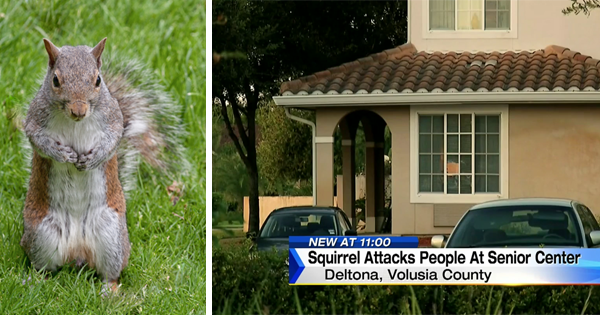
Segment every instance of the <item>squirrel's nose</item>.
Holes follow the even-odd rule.
[[[88,109],[88,104],[84,102],[77,101],[72,103],[68,106],[70,113],[71,118],[77,121],[81,120],[82,119],[87,115]]]

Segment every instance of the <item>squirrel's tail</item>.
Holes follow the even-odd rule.
[[[188,170],[189,165],[183,143],[185,128],[182,121],[182,107],[170,97],[163,86],[157,83],[158,79],[152,72],[135,60],[119,59],[113,54],[103,57],[102,71],[104,80],[111,94],[118,102],[124,116],[124,136],[118,149],[119,171],[121,183],[126,193],[135,187],[136,179],[135,174],[141,159],[171,178]]]

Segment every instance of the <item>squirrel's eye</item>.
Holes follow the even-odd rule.
[[[53,84],[55,87],[59,87],[60,85],[58,78],[55,73],[53,80]]]
[[[101,79],[100,76],[98,76],[96,82],[96,87],[99,87],[101,83]]]

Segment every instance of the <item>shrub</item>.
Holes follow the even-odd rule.
[[[594,290],[589,286],[529,286],[517,287],[485,286],[349,286],[342,285],[328,286],[289,286],[288,281],[286,259],[287,253],[266,253],[250,254],[250,242],[224,248],[218,248],[213,251],[213,314],[409,314],[580,314],[584,313],[593,314],[600,312],[600,290]]]

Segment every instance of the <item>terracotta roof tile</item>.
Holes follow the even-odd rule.
[[[527,88],[535,90],[542,89],[562,89],[567,90],[571,88],[600,90],[600,60],[560,46],[551,45],[543,49],[532,52],[525,51],[517,52],[513,51],[503,52],[436,52],[430,53],[417,50],[411,43],[403,45],[291,81],[286,82],[281,85],[280,93],[287,95],[305,92],[309,94],[334,92],[341,93],[348,90],[354,94],[363,89],[368,93],[378,90],[385,93],[393,89],[398,93],[405,91],[417,92],[421,88],[430,92],[434,89],[448,90],[455,89],[459,91],[485,89],[489,91],[499,88],[505,91],[512,89],[522,90]]]

